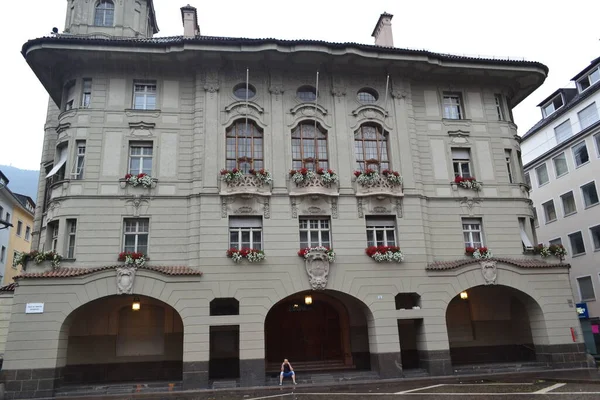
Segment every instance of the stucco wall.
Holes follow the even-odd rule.
[[[8,294],[0,294],[0,354],[4,355],[9,326],[11,315],[13,299],[13,294],[12,293]]]

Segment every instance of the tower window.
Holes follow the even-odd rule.
[[[97,26],[114,26],[114,5],[112,1],[106,0],[102,0],[98,2],[95,8],[95,15],[94,24]]]

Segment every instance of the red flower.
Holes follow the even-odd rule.
[[[234,254],[239,252],[239,250],[235,248],[229,248],[231,249],[227,250],[227,257],[230,257],[230,259],[233,255]]]
[[[303,168],[299,171],[302,175],[306,175],[308,173],[308,169],[307,168]]]
[[[229,173],[230,172],[226,169],[222,169],[220,172],[221,175],[225,175]]]
[[[240,171],[236,168],[233,168],[231,172],[232,173],[234,174],[239,172]]]
[[[297,171],[293,169],[289,171],[290,176],[292,176],[296,174],[297,172]]]
[[[262,168],[259,170],[259,174],[264,175],[266,175],[266,172],[264,168]]]
[[[331,175],[335,175],[335,173],[332,169],[328,169],[327,172]]]
[[[354,172],[355,177],[359,177],[360,176],[362,172],[357,170],[355,171]]]
[[[488,249],[487,247],[482,247],[478,248],[479,252],[483,254],[483,253],[487,253]]]
[[[465,248],[465,253],[472,255],[475,251],[475,248],[470,246]]]
[[[298,251],[298,256],[299,256],[303,258],[304,258],[309,249],[310,248],[303,248]]]
[[[317,174],[322,175],[323,175],[325,171],[324,170],[323,168],[318,168],[316,171]]]
[[[370,175],[375,173],[376,171],[370,168],[368,168],[367,170],[366,168],[365,174]]]
[[[256,175],[256,171],[254,169],[250,169],[249,172],[250,174],[255,175]]]
[[[240,251],[240,256],[241,254],[244,258],[245,257],[250,253],[250,249],[246,248],[242,248]]]
[[[392,172],[388,169],[384,169],[381,173],[381,174],[386,176]]]
[[[465,180],[464,179],[464,178],[460,176],[456,176],[454,180],[455,183],[459,183]]]
[[[395,171],[394,170],[393,175],[397,177],[400,176],[399,172]]]
[[[132,176],[132,174],[129,174],[129,173],[125,175],[125,179],[127,180],[131,178]]]
[[[137,175],[138,179],[140,179],[146,176],[148,174],[144,173],[141,173]]]

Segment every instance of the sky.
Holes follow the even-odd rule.
[[[570,79],[600,55],[600,30],[594,18],[600,8],[597,0],[579,0],[573,3],[543,0],[506,0],[499,2],[460,0],[403,0],[335,0],[305,0],[294,2],[283,0],[223,1],[175,0],[154,0],[160,32],[157,36],[173,36],[183,34],[180,7],[189,4],[197,8],[202,35],[258,38],[271,37],[286,39],[316,39],[337,42],[353,42],[373,44],[371,34],[380,14],[384,11],[393,14],[392,27],[396,47],[472,56],[517,58],[541,62],[550,68],[549,76],[542,86],[514,109],[513,114],[521,136],[542,117],[536,105],[559,87],[574,87]],[[0,18],[3,33],[0,38],[2,72],[0,79],[3,94],[0,98],[0,108],[3,114],[3,128],[0,134],[0,165],[10,165],[24,169],[39,169],[48,96],[20,53],[21,47],[28,39],[49,35],[53,27],[64,28],[67,0],[32,0],[26,1],[5,1]]]

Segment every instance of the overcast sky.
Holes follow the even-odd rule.
[[[600,6],[599,0],[581,0],[570,2],[539,0],[506,0],[499,2],[456,0],[451,1],[405,0],[329,0],[304,0],[296,2],[281,0],[226,1],[172,0],[154,0],[161,36],[181,35],[183,31],[179,7],[189,3],[198,9],[200,30],[203,35],[258,38],[271,37],[286,39],[316,39],[338,42],[355,42],[373,44],[371,33],[380,14],[385,11],[394,14],[392,22],[395,47],[421,49],[461,55],[518,57],[541,62],[550,68],[549,77],[541,87],[513,111],[521,135],[540,119],[541,114],[536,105],[558,87],[572,86],[570,79],[600,54],[600,30],[596,19]],[[2,130],[0,134],[0,163],[26,169],[39,169],[48,95],[20,54],[21,45],[29,39],[47,35],[54,26],[63,31],[67,0],[4,1],[0,20],[3,31],[0,40],[2,59],[0,109],[3,113]]]

